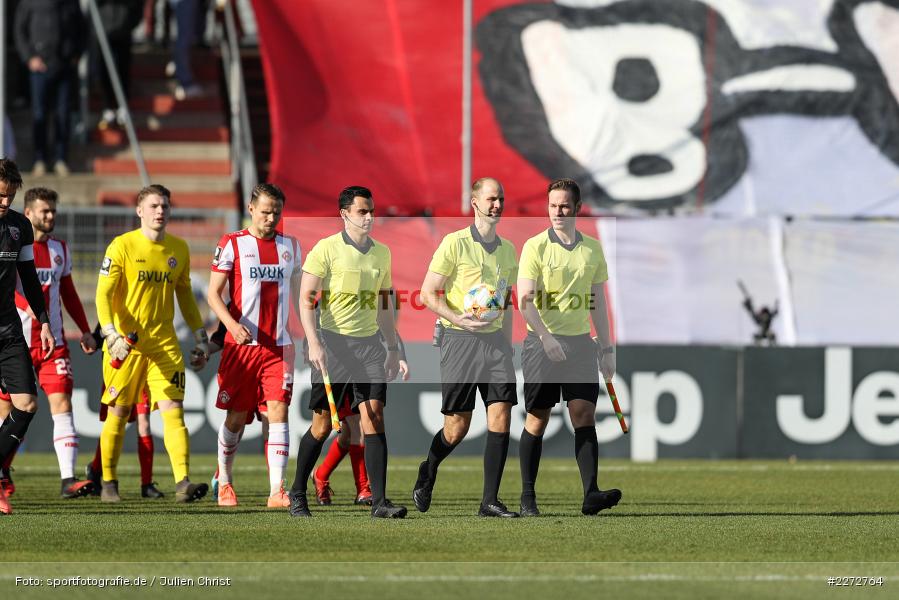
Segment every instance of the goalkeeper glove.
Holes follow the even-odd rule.
[[[193,370],[198,371],[204,367],[209,357],[209,342],[208,335],[204,327],[194,331],[195,340],[196,344],[191,353],[190,365]]]
[[[130,346],[123,336],[116,330],[114,324],[108,324],[101,329],[104,336],[109,354],[113,359],[121,361],[125,359],[128,355],[130,350]]]

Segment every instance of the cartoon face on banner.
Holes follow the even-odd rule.
[[[626,205],[643,209],[662,209],[711,203],[722,196],[745,174],[750,158],[747,142],[739,125],[740,118],[785,113],[813,117],[850,116],[882,155],[899,166],[899,61],[887,40],[899,35],[899,0],[834,0],[825,23],[835,50],[779,44],[749,49],[740,46],[725,18],[711,4],[725,4],[721,1],[623,0],[615,3],[521,4],[493,11],[477,24],[476,37],[482,56],[479,66],[482,85],[507,142],[549,178],[575,174],[588,201],[601,206]],[[752,2],[739,5],[746,13],[728,12],[730,18],[753,19]]]

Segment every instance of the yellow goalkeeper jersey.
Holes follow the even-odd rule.
[[[185,241],[171,234],[156,242],[150,240],[138,229],[117,237],[108,246],[100,270],[96,299],[98,318],[102,327],[112,322],[123,336],[133,331],[139,335],[135,350],[147,354],[161,351],[181,354],[173,323],[175,314],[174,299],[176,294],[184,319],[193,331],[203,326],[202,320],[191,290],[189,249]]]

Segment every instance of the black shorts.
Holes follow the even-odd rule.
[[[6,337],[0,338],[0,384],[5,391],[10,394],[24,394],[37,395],[37,390],[34,369],[29,349],[22,335],[14,337]]]
[[[576,336],[554,336],[561,346],[566,355],[566,361],[554,362],[547,357],[541,341],[535,333],[529,332],[524,342],[522,356],[525,406],[527,411],[552,408],[560,401],[560,396],[566,403],[577,398],[596,404],[599,393],[599,368],[596,345],[588,334]]]
[[[321,339],[326,352],[329,377],[332,385],[332,392],[338,407],[347,393],[352,400],[352,407],[356,413],[359,404],[372,399],[382,401],[386,406],[387,394],[386,372],[384,366],[386,359],[386,350],[378,334],[366,337],[351,337],[322,329]],[[309,406],[310,410],[329,409],[321,373],[313,368],[311,381],[312,387]]]
[[[513,354],[512,348],[502,331],[480,334],[447,329],[441,347],[442,414],[474,411],[478,391],[486,407],[497,402],[517,405],[516,376],[512,358]]]

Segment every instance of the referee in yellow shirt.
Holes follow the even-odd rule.
[[[393,504],[386,498],[387,450],[383,413],[387,400],[387,382],[395,378],[399,370],[399,351],[391,294],[392,286],[390,248],[370,238],[375,209],[371,191],[363,187],[351,186],[341,191],[338,200],[339,213],[344,221],[344,229],[338,233],[319,241],[306,256],[300,288],[300,316],[308,344],[308,360],[312,368],[312,389],[310,408],[313,412],[312,424],[300,441],[295,477],[290,493],[290,514],[295,517],[311,517],[306,496],[308,479],[331,429],[330,413],[322,379],[323,371],[329,375],[335,399],[341,400],[349,392],[353,410],[360,413],[364,444],[364,458],[372,494],[371,516],[377,518],[405,518],[407,511],[405,507]],[[320,306],[320,337],[316,327],[315,300],[320,291],[322,295]],[[386,351],[379,330],[387,346]]]
[[[517,403],[516,380],[511,348],[512,316],[505,311],[493,322],[481,321],[464,312],[464,297],[471,288],[482,282],[494,288],[508,301],[517,272],[516,252],[512,243],[495,234],[504,206],[504,191],[499,181],[490,177],[477,180],[472,186],[471,202],[475,215],[473,226],[446,235],[433,256],[422,287],[422,298],[427,307],[438,315],[446,330],[441,346],[441,367],[443,428],[434,437],[426,460],[421,463],[412,496],[417,509],[422,512],[429,510],[439,465],[464,438],[469,430],[478,392],[486,406],[488,429],[484,460],[484,482],[482,499],[478,514],[484,517],[519,517],[499,500],[498,493],[508,450],[511,407]]]
[[[189,249],[185,241],[165,232],[170,214],[170,191],[161,185],[151,185],[138,192],[136,211],[141,223],[140,228],[117,237],[109,245],[101,266],[96,297],[97,313],[105,340],[103,370],[105,389],[101,401],[110,408],[101,433],[102,471],[101,501],[119,503],[117,464],[121,453],[125,428],[133,405],[139,402],[142,389],[148,389],[151,410],[159,407],[164,427],[164,443],[170,459],[176,485],[176,501],[191,502],[205,495],[209,486],[204,483],[196,484],[189,481],[189,434],[183,419],[185,375],[183,358],[173,324],[175,295],[187,323],[195,333],[196,345],[193,351],[197,368],[202,368],[208,356],[208,338],[191,290]],[[131,333],[136,333],[139,341],[132,347],[125,339]],[[122,361],[118,369],[111,364],[112,360]]]
[[[542,438],[552,409],[562,398],[566,403],[575,434],[575,455],[584,489],[583,514],[593,515],[618,503],[621,497],[620,489],[602,491],[597,487],[598,445],[595,427],[595,409],[599,391],[599,370],[609,380],[616,369],[614,350],[610,338],[604,283],[608,278],[606,262],[599,241],[576,230],[576,216],[581,205],[580,189],[572,179],[558,179],[548,186],[548,211],[551,227],[526,241],[521,254],[518,278],[519,308],[527,322],[529,331],[524,343],[522,357],[524,392],[527,414],[519,445],[522,486],[521,516],[538,516],[535,487],[542,446]],[[599,348],[590,335],[590,319],[597,333]]]

